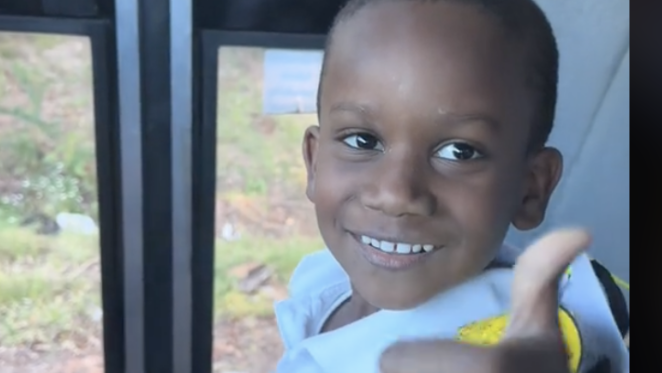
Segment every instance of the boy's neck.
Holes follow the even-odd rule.
[[[329,332],[343,327],[379,311],[379,308],[375,307],[368,302],[353,288],[352,296],[349,298],[332,313],[326,321],[322,329],[321,333]]]

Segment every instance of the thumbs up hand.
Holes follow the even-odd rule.
[[[381,373],[569,373],[569,366],[559,326],[558,293],[559,278],[568,266],[590,243],[590,237],[585,231],[576,229],[554,231],[535,243],[522,254],[515,265],[512,289],[512,302],[509,322],[503,341],[493,346],[477,346],[449,340],[429,340],[397,343],[389,347],[382,355],[380,365]]]

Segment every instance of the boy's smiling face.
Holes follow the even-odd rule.
[[[356,294],[374,307],[392,309],[409,308],[482,271],[495,256],[511,223],[522,229],[531,229],[541,223],[548,199],[561,173],[561,162],[557,152],[549,148],[529,156],[527,152],[537,106],[527,79],[530,70],[525,45],[506,34],[498,20],[474,7],[451,3],[386,2],[362,9],[337,28],[327,62],[320,100],[320,126],[307,130],[303,148],[309,175],[308,196],[315,205],[321,234],[329,248],[351,278]]]

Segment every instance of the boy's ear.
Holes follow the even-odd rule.
[[[528,168],[528,173],[523,197],[518,210],[512,222],[515,227],[520,230],[528,230],[536,228],[543,222],[548,204],[552,194],[556,187],[561,177],[563,169],[563,161],[561,153],[556,148],[546,147],[530,158]]]
[[[304,135],[302,146],[303,159],[305,164],[307,175],[307,180],[306,195],[311,202],[315,202],[313,200],[315,186],[316,166],[320,132],[320,126],[314,125],[307,128]]]

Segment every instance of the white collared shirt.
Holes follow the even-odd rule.
[[[351,286],[348,276],[327,249],[304,257],[294,272],[289,285],[290,298],[276,304],[275,313],[285,350],[276,373],[379,373],[378,362],[381,351],[397,340],[428,337],[454,338],[459,328],[471,322],[506,313],[510,304],[511,269],[491,269],[472,280],[440,295],[413,309],[404,311],[382,310],[346,326],[326,333],[320,333],[325,322],[336,309],[351,296]],[[572,264],[572,276],[561,285],[560,304],[572,314],[580,329],[583,350],[580,368],[581,373],[589,372],[600,358],[608,357],[615,373],[629,373],[629,355],[618,330],[601,287],[586,256],[581,256]],[[497,260],[507,264],[513,264],[520,251],[504,245]]]

